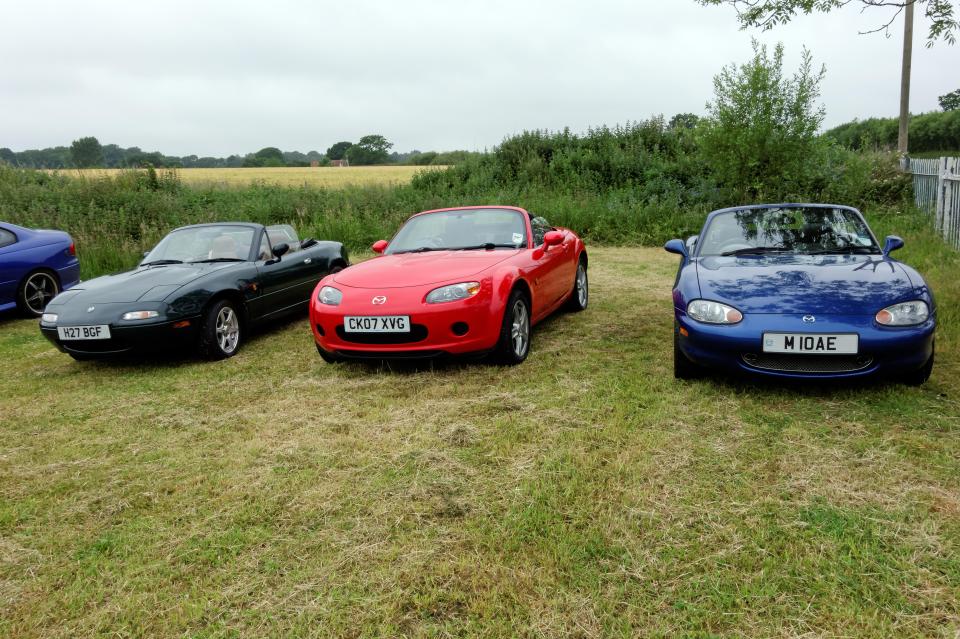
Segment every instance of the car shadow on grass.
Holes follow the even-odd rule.
[[[828,398],[850,392],[905,391],[915,388],[884,375],[874,375],[859,377],[819,379],[795,378],[791,379],[737,374],[724,372],[712,372],[705,377],[687,382],[692,385],[703,384],[712,384],[716,390],[733,394],[757,393],[774,394],[788,393],[793,396],[800,395],[813,398]],[[919,388],[930,386],[925,384]]]

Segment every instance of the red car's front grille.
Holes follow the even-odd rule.
[[[360,344],[404,344],[421,342],[426,339],[428,335],[428,331],[426,325],[412,324],[410,333],[367,333],[345,332],[343,325],[337,325],[336,330],[337,335],[342,341]]]

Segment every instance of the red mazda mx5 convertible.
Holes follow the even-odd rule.
[[[321,279],[313,294],[310,313],[311,325],[319,353],[328,363],[348,359],[394,359],[489,353],[505,364],[519,364],[528,356],[532,326],[565,305],[576,312],[588,306],[587,254],[582,240],[570,230],[551,227],[547,221],[520,208],[501,206],[479,206],[426,211],[410,217],[389,243],[381,239],[372,246],[378,256]]]

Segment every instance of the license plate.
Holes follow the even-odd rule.
[[[410,323],[409,316],[346,316],[344,319],[344,331],[350,333],[356,332],[373,333],[405,333],[410,332]]]
[[[819,334],[797,333],[763,333],[763,352],[774,353],[809,354],[858,354],[859,336],[855,334]]]
[[[61,326],[57,328],[60,340],[87,340],[110,339],[110,330],[108,325],[96,325],[94,326]]]

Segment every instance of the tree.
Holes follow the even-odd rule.
[[[694,129],[701,118],[697,115],[692,113],[678,113],[671,118],[668,124],[668,129],[672,131],[680,129]]]
[[[72,142],[70,149],[71,157],[73,164],[78,168],[83,168],[95,166],[101,164],[103,159],[102,148],[97,138],[92,136],[80,138]]]
[[[960,109],[960,88],[951,92],[941,96],[939,96],[938,101],[940,106],[943,111],[952,111]]]
[[[0,149],[0,161],[8,164],[12,166],[17,166],[18,164],[16,154],[10,149],[5,147]]]
[[[814,72],[811,54],[804,48],[801,67],[791,78],[783,76],[783,47],[779,43],[770,57],[765,46],[753,41],[754,56],[747,64],[726,66],[714,79],[714,101],[707,104],[708,115],[702,120],[698,131],[703,159],[720,185],[739,200],[794,195],[804,187],[826,144],[816,133],[824,117],[824,108],[817,105],[820,83],[825,73],[824,67]]]
[[[346,153],[346,157],[349,161],[351,165],[361,165],[382,164],[387,162],[389,158],[389,149],[393,146],[383,135],[368,135],[361,138],[358,143],[350,147]]]
[[[243,165],[245,167],[282,167],[286,166],[283,153],[279,148],[273,147],[266,147],[245,158]]]
[[[895,12],[889,15],[887,19],[861,33],[872,33],[880,31],[886,31],[902,11],[908,6],[923,5],[926,18],[931,22],[927,37],[927,47],[931,46],[938,40],[942,39],[951,45],[955,42],[956,34],[960,27],[954,8],[958,3],[954,0],[696,0],[703,5],[730,5],[736,9],[741,28],[756,27],[766,30],[791,21],[798,13],[809,14],[816,12],[826,13],[851,4],[861,5],[862,10],[879,7],[894,8]]]
[[[326,156],[331,160],[340,160],[344,159],[346,152],[354,145],[350,142],[346,141],[342,141],[336,143],[326,150]]]

